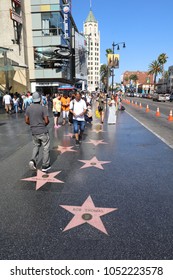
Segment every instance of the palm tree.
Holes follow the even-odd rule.
[[[162,68],[162,78],[164,78],[164,65],[167,61],[168,55],[167,57],[166,53],[163,53],[158,56],[158,61],[160,64]]]
[[[109,48],[110,49],[106,49],[106,57],[108,54],[112,54],[113,52],[113,50]]]
[[[154,89],[155,87],[157,76],[159,74],[162,72],[162,67],[158,60],[154,60],[154,62],[153,60],[149,66],[148,71],[149,76],[150,74],[154,75]]]
[[[102,64],[100,68],[101,83],[102,82],[104,84],[105,88],[107,88],[108,80],[108,68],[107,64]]]
[[[107,93],[109,90],[109,78],[111,75],[111,70],[108,65],[108,62],[106,66],[107,68],[107,73],[106,71],[107,75],[106,77],[105,75],[105,79],[107,82],[106,89],[107,87]],[[112,54],[113,52],[113,50],[109,48],[110,49],[106,49],[106,57],[108,57],[108,54]]]
[[[164,71],[164,78],[167,79],[169,78],[169,71]]]

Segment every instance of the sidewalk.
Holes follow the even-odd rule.
[[[21,117],[13,133],[17,130],[17,138],[20,143],[20,147],[14,151],[0,162],[1,185],[0,196],[1,217],[0,222],[0,259],[58,259],[62,260],[77,259],[173,259],[172,249],[173,243],[173,178],[172,173],[173,151],[125,112],[118,112],[117,125],[107,125],[106,120],[102,128],[96,119],[91,126],[87,125],[83,141],[79,149],[74,146],[75,141],[71,137],[72,127],[67,125],[58,129],[50,128],[51,142],[51,156],[52,168],[47,176],[40,171],[41,162],[38,167],[39,171],[33,172],[28,169],[28,163],[32,149],[31,137]],[[4,127],[12,127],[13,121]],[[70,147],[68,152],[64,147]]]

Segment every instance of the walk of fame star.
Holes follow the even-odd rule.
[[[77,160],[84,163],[85,163],[80,169],[91,167],[93,167],[98,168],[103,170],[104,168],[103,169],[102,164],[110,163],[110,161],[100,161],[94,156],[92,159],[88,160]]]
[[[74,147],[72,146],[67,147],[65,146],[58,146],[57,152],[58,151],[62,152],[60,153],[62,154],[66,152],[76,152],[78,151],[71,149]]]
[[[88,139],[91,141],[87,142],[83,142],[86,143],[92,144],[96,146],[100,144],[109,144],[106,142],[102,142],[105,140],[96,140]]]
[[[32,177],[28,178],[21,179],[21,180],[26,181],[31,181],[36,182],[36,190],[40,189],[44,184],[49,183],[64,183],[64,182],[59,180],[54,177],[61,172],[61,171],[49,173],[46,173],[39,170],[37,170],[37,176]]]
[[[82,205],[83,206],[75,206],[61,205],[59,206],[74,214],[74,216],[68,224],[63,231],[66,231],[83,224],[86,223],[87,223],[96,228],[102,232],[108,235],[107,231],[100,217],[116,210],[118,210],[118,208],[105,208],[95,207],[95,206],[91,197],[89,195],[88,197]]]

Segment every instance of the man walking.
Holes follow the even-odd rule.
[[[47,108],[43,106],[40,104],[41,100],[41,98],[38,92],[34,92],[32,96],[33,102],[33,104],[26,109],[25,118],[25,123],[29,125],[31,129],[33,141],[33,150],[32,157],[29,163],[29,166],[31,170],[36,170],[36,165],[38,160],[39,152],[41,145],[43,148],[42,169],[43,173],[47,171],[51,168],[50,163],[50,139],[48,130],[47,126],[49,123],[48,112]]]
[[[12,99],[9,93],[8,92],[7,90],[5,94],[3,97],[3,104],[5,104],[5,107],[6,113],[10,113],[12,108],[11,103],[12,103]]]
[[[73,115],[73,120],[74,132],[76,140],[76,146],[79,146],[79,142],[82,140],[82,136],[85,128],[85,120],[84,116],[86,112],[87,106],[86,107],[86,103],[81,97],[81,93],[79,92],[77,92],[75,96],[75,99],[70,102],[70,111]],[[79,132],[79,128],[80,130],[80,135]]]

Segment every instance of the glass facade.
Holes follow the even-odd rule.
[[[57,46],[67,46],[69,43],[69,41],[65,39],[64,32],[64,25],[63,4],[63,0],[45,0],[43,1],[37,0],[31,1],[32,23],[33,50],[34,57],[35,75],[35,79],[37,80],[55,79],[55,77],[58,79],[70,79],[70,60],[60,57],[57,51]]]

